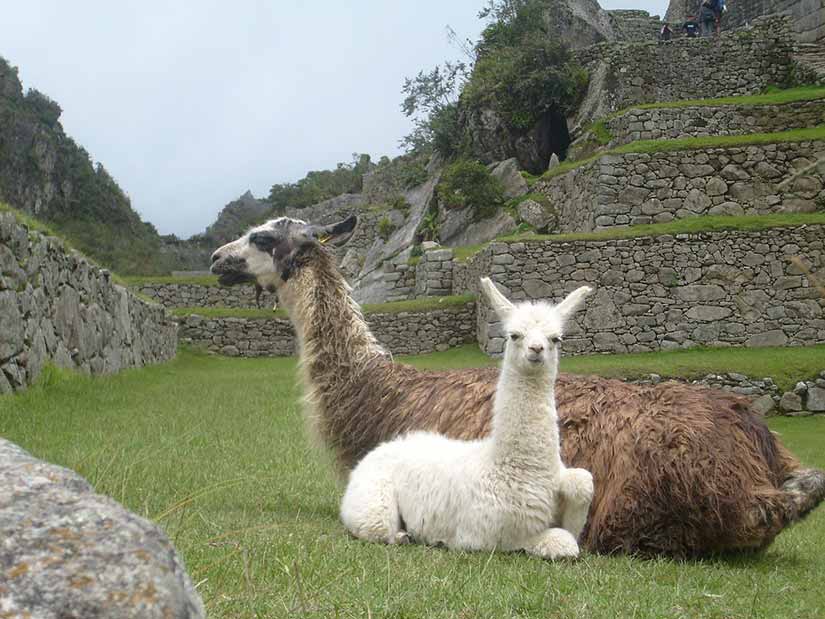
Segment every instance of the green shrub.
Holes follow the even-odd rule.
[[[411,206],[403,195],[396,195],[389,200],[388,203],[389,208],[399,211],[404,214],[405,218],[408,216]]]
[[[504,202],[504,189],[500,181],[493,176],[485,165],[477,161],[465,160],[460,160],[446,167],[441,180],[436,189],[439,200],[447,209],[461,209],[469,207],[474,208],[477,218],[485,218],[495,212]]]
[[[381,238],[385,241],[387,241],[396,229],[396,227],[390,220],[386,215],[378,222],[377,227],[377,232],[380,238]]]

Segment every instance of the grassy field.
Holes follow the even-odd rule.
[[[298,406],[294,359],[230,359],[185,352],[168,364],[96,379],[49,371],[40,385],[20,395],[0,397],[0,434],[42,457],[77,470],[103,492],[162,525],[179,548],[213,618],[284,617],[652,617],[776,617],[817,618],[825,615],[821,578],[825,571],[825,507],[785,534],[763,555],[688,563],[586,555],[576,563],[552,564],[527,555],[466,554],[419,547],[386,547],[350,540],[336,518],[341,487],[324,455],[308,444]],[[771,420],[771,425],[806,463],[825,468],[825,417]],[[414,359],[415,364],[428,367],[472,365],[488,361],[470,348]],[[610,369],[605,358],[567,360],[567,370]],[[775,351],[748,360],[751,350],[735,363],[751,363],[751,369],[774,358],[777,367],[791,361],[791,353],[779,360]],[[811,359],[798,361],[798,367],[817,365]],[[712,364],[707,353],[701,364]],[[717,364],[734,364],[732,357]]]

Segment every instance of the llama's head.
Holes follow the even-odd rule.
[[[211,271],[219,276],[219,282],[226,286],[247,282],[254,282],[265,288],[279,288],[289,277],[296,264],[295,257],[312,246],[329,245],[342,245],[351,237],[358,219],[352,216],[345,220],[331,225],[315,225],[299,220],[283,217],[271,220],[250,230],[240,238],[224,245],[213,253]]]
[[[505,355],[505,364],[522,372],[529,373],[551,372],[554,377],[557,369],[559,350],[567,321],[582,304],[585,298],[592,290],[588,285],[576,289],[557,305],[544,302],[525,302],[513,304],[500,292],[489,278],[481,278],[481,289],[485,297],[502,322],[506,340]]]

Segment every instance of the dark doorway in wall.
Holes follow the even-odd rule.
[[[551,110],[542,117],[536,129],[536,137],[539,151],[544,168],[538,172],[546,171],[551,155],[555,153],[561,161],[565,159],[571,140],[568,130],[567,120],[564,114],[556,110]]]

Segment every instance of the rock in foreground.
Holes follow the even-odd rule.
[[[74,617],[86,619],[109,618],[167,618],[184,619],[205,617],[203,605],[170,541],[157,526],[129,512],[112,499],[94,493],[89,483],[72,471],[37,460],[12,443],[0,438],[0,616],[51,619]]]

